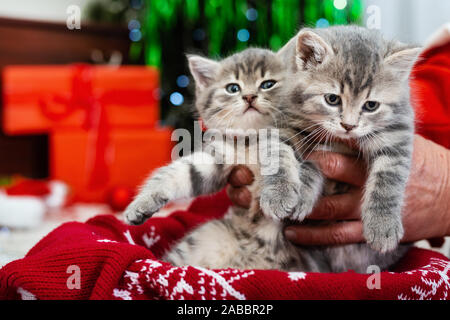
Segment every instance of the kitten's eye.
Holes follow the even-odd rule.
[[[327,94],[323,97],[325,97],[325,101],[330,105],[332,106],[336,106],[341,104],[341,100],[340,96],[333,94]]]
[[[362,110],[369,112],[373,112],[377,110],[379,108],[380,104],[379,102],[373,101],[367,101],[363,106]]]
[[[226,89],[227,92],[233,94],[239,92],[241,89],[239,85],[235,83],[230,83],[232,84],[228,84],[225,89]]]
[[[261,89],[266,90],[267,90],[273,87],[276,83],[276,81],[272,80],[269,80],[262,82],[260,86]]]

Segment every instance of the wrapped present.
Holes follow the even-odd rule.
[[[158,95],[159,80],[158,70],[150,67],[130,66],[117,68],[108,66],[92,66],[80,64],[68,66],[10,66],[5,68],[3,72],[3,131],[7,134],[13,135],[17,134],[46,133],[52,130],[62,128],[76,128],[92,126],[98,116],[100,106],[103,108],[110,124],[114,126],[135,126],[151,127],[155,125],[159,119]]]
[[[119,67],[80,65],[69,66],[15,66],[6,68],[3,75],[4,85],[3,129],[8,135],[48,133],[50,137],[50,178],[64,181],[72,188],[74,201],[107,202],[110,191],[117,187],[135,189],[152,170],[169,162],[172,144],[170,128],[157,128],[156,124],[159,118],[158,87],[158,72],[154,68],[134,66]]]
[[[91,132],[82,129],[76,130],[59,130],[50,136],[50,176],[70,183],[76,201],[107,201],[110,192],[117,187],[135,188],[140,185],[153,169],[164,165],[170,162],[170,158],[172,145],[170,129],[117,129],[113,128],[109,132],[108,144],[98,150]]]

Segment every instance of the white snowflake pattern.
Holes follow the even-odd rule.
[[[305,279],[307,274],[304,272],[288,272],[288,278],[293,281],[296,281]]]
[[[127,230],[127,231],[123,233],[123,234],[127,240],[130,244],[135,245],[135,243],[131,235],[130,230]]]
[[[113,296],[119,298],[120,298],[124,300],[132,300],[131,293],[131,292],[127,290],[124,290],[116,288],[113,291]]]
[[[130,280],[127,285],[128,289],[131,290],[136,290],[138,294],[143,294],[144,292],[144,291],[141,286],[139,280],[139,273],[138,273],[127,271],[126,270],[124,278],[128,278]]]
[[[148,249],[149,249],[156,243],[160,240],[160,235],[158,235],[157,236],[156,231],[154,226],[151,226],[149,234],[145,233],[142,238],[143,241]]]
[[[235,276],[230,276],[228,283],[232,284],[231,283],[242,278],[246,278],[250,275],[254,275],[254,271],[250,270],[244,273],[237,269],[226,269],[224,270],[218,271],[218,274],[223,275],[231,274],[231,273]]]
[[[20,287],[18,287],[17,292],[21,296],[21,300],[37,300],[36,296],[27,290],[24,289]]]
[[[411,292],[405,293],[401,293],[397,296],[399,300],[408,300],[417,299],[421,300],[432,299],[448,299],[448,294],[450,291],[450,262],[435,258],[432,258],[430,264],[413,271],[407,272],[408,275],[415,275],[420,272],[421,276],[421,284],[412,286],[410,289]]]
[[[203,275],[204,274],[205,274],[213,278],[215,284],[216,280],[226,292],[233,297],[240,300],[246,300],[245,295],[235,290],[230,284],[223,276],[218,273],[208,269],[198,267],[195,269],[201,270]],[[216,290],[213,288],[211,293],[214,292],[213,296],[214,295],[216,294]],[[244,271],[243,274],[247,274]]]
[[[146,285],[138,280],[145,281],[151,290],[156,290],[161,298],[176,300],[191,298],[196,296],[202,299],[246,299],[245,295],[234,288],[233,284],[237,281],[249,277],[255,273],[251,270],[214,271],[206,268],[188,266],[182,267],[174,267],[155,260],[147,259],[138,261],[140,265],[138,274],[127,271],[125,277],[125,287],[134,294],[142,295],[144,291],[142,287]],[[130,296],[123,292],[116,292],[121,298]]]

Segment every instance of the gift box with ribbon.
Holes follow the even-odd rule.
[[[68,183],[74,192],[75,201],[94,202],[107,202],[111,192],[118,187],[128,188],[134,191],[154,169],[169,163],[172,145],[171,140],[171,130],[166,128],[154,129],[123,129],[111,128],[108,132],[108,138],[101,143],[97,143],[91,133],[81,129],[62,129],[55,132],[50,136],[50,176]]]
[[[10,66],[5,68],[3,72],[3,131],[8,135],[46,133],[52,130],[62,128],[89,128],[99,124],[99,114],[108,119],[109,124],[116,127],[138,126],[153,127],[159,119],[158,98],[159,76],[157,70],[149,67],[131,66],[124,67],[94,66],[79,64],[68,66]]]
[[[49,133],[50,149],[50,178],[65,181],[73,190],[74,200],[102,202],[107,201],[109,190],[118,187],[135,188],[155,168],[163,165],[170,161],[170,150],[172,146],[170,128],[158,128],[159,112],[158,90],[159,86],[158,69],[140,66],[113,67],[79,64],[66,66],[10,66],[5,68],[3,74],[3,131],[8,135]]]

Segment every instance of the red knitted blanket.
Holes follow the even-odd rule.
[[[413,248],[392,271],[375,274],[358,274],[351,271],[343,273],[320,273],[284,272],[273,270],[239,270],[235,269],[213,270],[196,267],[175,267],[158,259],[173,243],[198,224],[223,215],[229,205],[229,201],[223,191],[216,196],[200,198],[194,201],[189,210],[176,212],[165,218],[152,218],[140,226],[129,226],[110,215],[97,216],[86,223],[67,223],[56,229],[38,243],[23,259],[12,262],[0,270],[0,299],[204,299],[448,299],[450,295],[450,260],[434,251]]]

